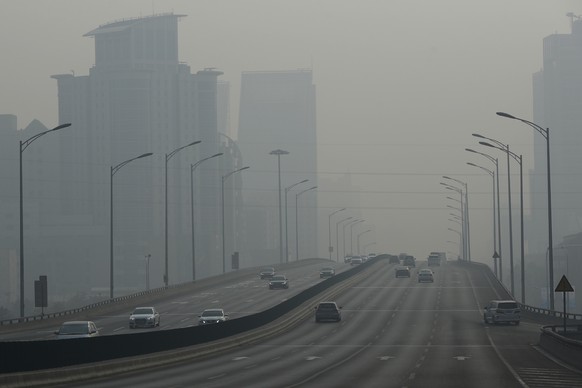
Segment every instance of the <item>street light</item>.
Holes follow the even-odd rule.
[[[288,263],[289,256],[288,237],[288,192],[294,187],[298,185],[310,181],[307,179],[305,179],[285,188],[284,190],[285,198],[285,253],[286,263]]]
[[[494,260],[494,272],[495,276],[498,276],[497,256],[496,253],[497,241],[496,232],[496,228],[495,195],[495,172],[479,165],[469,162],[467,162],[468,165],[476,167],[488,173],[492,178],[492,205],[493,215],[492,219],[493,231],[493,236],[494,252],[493,256]]]
[[[343,248],[344,256],[346,256],[345,252],[346,252],[345,242],[346,238],[346,227],[358,222],[362,221],[364,220],[355,219],[343,225]],[[353,255],[353,252],[350,252],[350,256]]]
[[[194,172],[197,167],[203,162],[216,157],[223,155],[223,153],[218,153],[211,156],[202,159],[195,163],[190,165],[190,177],[191,199],[191,229],[192,237],[191,235],[192,245],[192,281],[196,280],[195,249],[195,220],[194,197]]]
[[[365,231],[358,234],[357,237],[357,247],[358,257],[360,254],[360,239],[361,235],[362,235],[373,230],[369,229]]]
[[[465,190],[465,218],[466,239],[467,243],[467,257],[468,261],[472,261],[471,255],[470,236],[470,227],[469,214],[469,210],[468,199],[469,201],[468,192],[468,183],[457,179],[446,176],[442,178],[454,181],[464,186]]]
[[[149,290],[150,288],[150,280],[149,282],[150,276],[149,271],[151,254],[147,254],[145,255],[146,263],[146,290]]]
[[[461,238],[462,244],[463,260],[468,260],[469,256],[470,256],[468,248],[468,235],[466,227],[467,213],[467,209],[464,205],[463,197],[464,198],[462,189],[457,187],[450,184],[441,182],[440,184],[444,186],[447,189],[452,190],[458,193],[460,197],[460,200],[455,199],[450,197],[446,197],[460,203],[460,207],[458,208],[453,206],[447,205],[447,207],[460,211],[460,215],[462,224],[461,231],[462,231]]]
[[[280,149],[270,151],[270,155],[276,155],[278,162],[278,198],[279,220],[279,234],[280,256],[280,263],[284,262],[283,261],[283,254],[282,221],[281,186],[281,158],[280,160],[281,155],[286,155],[290,152]]]
[[[113,299],[114,295],[114,265],[113,242],[113,176],[124,166],[134,160],[146,157],[153,155],[153,153],[145,153],[136,157],[132,158],[120,163],[115,166],[111,166],[110,173],[110,299]]]
[[[507,168],[508,190],[508,207],[509,229],[509,236],[510,258],[510,274],[511,278],[510,280],[512,292],[512,296],[514,294],[513,253],[514,255],[513,244],[513,238],[512,215],[511,186],[510,159],[510,154],[506,151],[507,161]],[[495,144],[501,148],[505,148],[508,152],[509,150],[509,144],[505,144],[494,139],[486,137],[482,135],[474,133],[472,136],[483,139],[487,140]]]
[[[550,310],[554,310],[554,302],[553,255],[552,219],[551,189],[550,158],[550,132],[549,127],[545,129],[538,125],[530,121],[516,117],[507,113],[501,112],[495,112],[499,116],[520,121],[533,128],[544,137],[546,141],[547,171],[548,222],[548,250],[549,272],[549,281],[550,281],[548,293],[550,296]]]
[[[338,248],[336,251],[336,260],[339,264],[339,225],[345,221],[353,219],[353,217],[348,217],[341,220],[336,223],[336,240],[338,247]],[[344,250],[343,252],[345,258],[345,238],[344,240]]]
[[[332,259],[332,254],[333,248],[331,240],[331,217],[335,214],[342,211],[346,210],[346,208],[342,208],[333,212],[329,215],[328,225],[329,229],[329,247],[328,245],[329,256],[330,262]],[[337,245],[337,240],[336,243]]]
[[[54,128],[37,134],[24,141],[20,141],[19,156],[19,186],[20,194],[19,192],[20,208],[20,317],[24,318],[24,244],[23,212],[23,166],[22,155],[25,149],[34,141],[40,137],[50,132],[52,132],[71,126],[70,122],[65,124],[61,124]]]
[[[298,229],[299,231],[298,224],[298,199],[300,195],[306,192],[313,190],[317,188],[317,185],[312,187],[304,190],[296,194],[296,259],[298,262],[299,256],[299,234]]]
[[[485,153],[479,152],[472,149],[466,148],[465,150],[469,152],[475,153],[483,156],[495,164],[496,169],[495,174],[496,172],[497,208],[497,231],[498,251],[494,251],[493,258],[497,257],[499,260],[499,279],[503,282],[502,247],[501,225],[500,208],[500,197],[499,174],[499,166],[498,159],[491,156]]]
[[[359,220],[350,225],[350,250],[352,253],[353,255],[353,227],[360,223],[365,222],[364,218],[363,220]],[[358,254],[359,256],[359,251]]]
[[[164,283],[166,288],[169,284],[168,261],[168,163],[171,158],[177,153],[183,149],[188,147],[194,145],[201,143],[201,141],[195,141],[188,144],[178,148],[174,150],[168,154],[165,154],[165,264]]]
[[[222,251],[223,271],[223,275],[226,271],[225,245],[225,211],[224,186],[225,180],[229,177],[234,174],[250,168],[249,165],[230,172],[227,174],[222,176],[221,182],[221,186],[222,212]]]
[[[520,245],[521,251],[521,302],[525,305],[525,272],[524,249],[524,224],[523,183],[523,172],[522,155],[518,155],[513,152],[509,150],[509,146],[503,147],[485,142],[481,141],[480,144],[486,146],[500,150],[506,153],[510,156],[519,164],[520,170],[520,215],[521,247]],[[511,268],[512,274],[512,295],[514,295],[513,284],[513,268]]]

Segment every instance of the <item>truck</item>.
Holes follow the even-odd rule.
[[[442,252],[431,252],[428,257],[427,259],[428,263],[428,266],[440,266],[442,262],[446,261],[446,253]]]

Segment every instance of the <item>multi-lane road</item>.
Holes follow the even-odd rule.
[[[506,292],[494,279],[491,272],[470,264],[451,263],[435,268],[435,283],[418,283],[416,277],[417,270],[427,265],[422,261],[409,278],[394,278],[394,265],[380,259],[334,299],[342,307],[342,322],[316,323],[311,316],[290,329],[269,338],[222,352],[213,356],[157,369],[153,368],[95,381],[77,382],[70,386],[97,387],[282,387],[568,387],[582,387],[582,375],[552,360],[537,347],[541,322],[522,320],[521,325],[488,325],[483,322],[483,307],[489,300],[509,298]],[[291,281],[291,290],[268,290],[264,282],[255,276],[208,288],[204,292],[174,299],[157,306],[162,312],[162,329],[194,324],[199,311],[205,308],[220,306],[228,310],[233,318],[258,311],[286,298],[302,288],[319,281],[318,273],[321,263],[314,263],[309,266],[285,270]],[[104,316],[96,319],[105,333],[127,333],[126,316]],[[341,264],[340,271],[349,267]]]

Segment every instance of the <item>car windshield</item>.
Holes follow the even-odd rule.
[[[89,332],[87,323],[77,323],[73,324],[66,324],[62,325],[59,331],[59,334],[86,334]]]
[[[136,315],[149,314],[153,314],[153,309],[149,308],[138,308],[134,310],[133,314]]]
[[[322,271],[331,271],[334,269],[330,268],[322,268],[321,272]]]
[[[210,317],[219,316],[223,316],[223,311],[221,310],[207,310],[202,313],[202,317]]]
[[[504,303],[499,303],[498,308],[503,309],[517,309],[518,307],[516,302],[502,302]]]
[[[285,277],[281,275],[276,275],[278,276],[274,276],[273,279],[273,280],[278,281],[276,280],[283,281],[285,280]]]

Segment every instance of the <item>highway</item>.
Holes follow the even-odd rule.
[[[101,335],[110,335],[127,334],[145,330],[165,330],[198,325],[198,315],[206,308],[224,308],[230,319],[233,319],[265,310],[323,280],[319,276],[320,269],[325,266],[334,266],[338,274],[352,267],[348,264],[331,262],[323,259],[315,259],[292,264],[275,265],[278,274],[286,274],[291,288],[268,290],[268,280],[261,280],[258,275],[259,269],[244,271],[245,275],[241,276],[220,277],[186,287],[184,291],[163,293],[153,301],[148,300],[149,296],[88,312],[79,316],[71,316],[37,322],[31,325],[19,324],[0,328],[0,340],[46,340],[55,338],[54,332],[60,326],[60,322],[70,320],[91,320],[95,322]],[[134,308],[143,305],[156,307],[161,317],[160,326],[155,328],[147,328],[129,329],[128,324],[130,314]]]
[[[484,325],[482,314],[482,306],[492,299],[504,299],[508,297],[489,272],[482,271],[479,267],[458,263],[451,263],[435,268],[435,283],[418,283],[415,277],[418,268],[412,270],[412,278],[394,278],[394,265],[382,260],[370,267],[360,281],[350,286],[335,299],[343,310],[343,320],[337,323],[315,323],[313,317],[300,322],[295,328],[263,341],[239,347],[211,357],[158,369],[154,368],[121,376],[83,383],[76,382],[73,386],[94,387],[256,387],[537,387],[582,387],[582,376],[545,356],[537,346],[540,323],[522,320],[521,325]],[[245,307],[234,310],[245,312]]]

